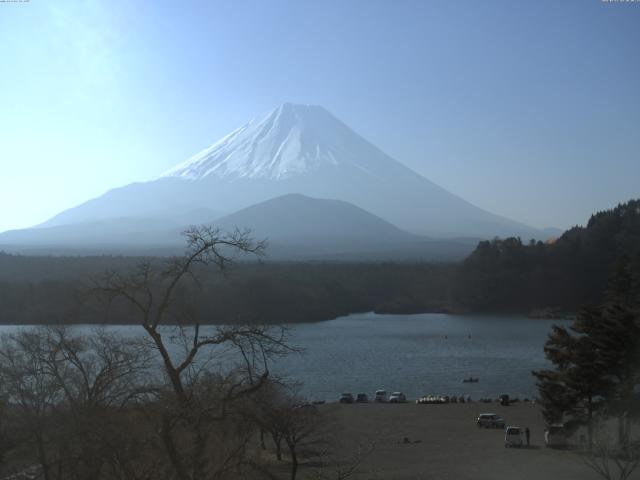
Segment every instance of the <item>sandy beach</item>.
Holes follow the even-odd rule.
[[[428,479],[455,479],[500,480],[504,479],[587,480],[600,478],[582,463],[578,454],[544,447],[544,424],[538,406],[527,403],[520,403],[505,407],[495,404],[474,403],[433,405],[399,404],[371,404],[330,404],[322,407],[329,417],[336,422],[345,445],[355,448],[359,445],[365,446],[375,439],[375,450],[362,462],[357,479],[395,479],[399,480]],[[527,448],[505,448],[503,430],[478,428],[475,423],[478,413],[496,413],[504,417],[508,424],[531,429],[531,446]],[[640,478],[639,472],[630,478]],[[410,443],[403,443],[406,436]]]

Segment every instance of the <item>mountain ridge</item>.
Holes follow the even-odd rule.
[[[245,208],[227,216],[219,218],[214,222],[216,226],[226,230],[248,227],[257,238],[265,236],[271,239],[278,239],[282,238],[298,240],[306,239],[312,241],[328,238],[375,244],[424,240],[425,238],[405,232],[394,225],[348,202],[332,199],[318,199],[295,193],[283,195]]]
[[[460,260],[471,251],[475,243],[453,239],[439,242],[407,232],[356,206],[340,200],[310,198],[300,194],[288,194],[265,201],[205,223],[226,231],[249,228],[254,238],[268,240],[267,258],[275,260],[333,260],[338,261],[417,260]],[[6,232],[0,235],[0,248],[15,253],[38,254],[91,254],[102,253],[130,255],[150,254],[160,256],[180,254],[184,248],[184,239],[180,234],[191,225],[182,225],[155,218],[122,217],[80,223]]]
[[[162,217],[171,212],[208,208],[227,214],[284,194],[297,193],[317,198],[342,200],[355,205],[408,232],[437,238],[460,237],[487,238],[513,236],[546,239],[550,233],[486,211],[451,193],[390,157],[323,108],[286,103],[267,114],[253,119],[212,145],[151,181],[131,184],[111,190],[104,194],[54,216],[40,226],[52,226],[120,216]]]

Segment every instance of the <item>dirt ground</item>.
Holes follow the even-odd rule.
[[[375,440],[374,451],[360,464],[358,479],[390,479],[399,480],[420,479],[529,480],[588,480],[601,478],[583,464],[578,453],[544,448],[544,423],[537,406],[526,402],[504,407],[494,404],[472,403],[464,404],[420,405],[408,404],[355,404],[349,405],[331,404],[321,407],[338,430],[346,449],[360,445],[365,447]],[[499,429],[481,429],[476,426],[476,419],[479,413],[495,413],[504,417],[508,425],[529,427],[531,431],[531,446],[527,448],[504,448],[504,432]],[[629,478],[640,479],[640,470]],[[405,436],[412,443],[404,443]]]

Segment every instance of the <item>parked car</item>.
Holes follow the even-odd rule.
[[[376,390],[375,395],[374,401],[377,402],[382,403],[387,402],[387,392],[384,390]]]
[[[505,428],[505,420],[500,416],[496,414],[492,413],[483,413],[478,416],[477,421],[477,426],[487,428]]]
[[[508,426],[505,430],[505,436],[504,443],[505,447],[522,447],[523,443],[522,436],[522,430],[520,427],[512,426]]]
[[[548,426],[545,430],[544,434],[545,446],[552,448],[564,448],[568,447],[569,439],[569,435],[564,426],[564,424],[553,424]]]
[[[365,393],[358,393],[356,396],[356,403],[368,403],[368,395]]]
[[[340,398],[339,401],[341,403],[347,403],[349,404],[354,403],[354,397],[352,393],[342,393]]]
[[[405,395],[401,392],[394,392],[390,395],[389,399],[389,403],[405,403],[407,400]]]

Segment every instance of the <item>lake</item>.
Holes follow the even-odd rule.
[[[372,396],[376,389],[391,391],[403,391],[411,400],[426,394],[470,395],[474,398],[495,397],[501,393],[530,398],[536,394],[535,381],[530,371],[548,366],[542,350],[552,324],[569,324],[563,320],[531,319],[521,316],[421,314],[413,315],[381,315],[367,313],[351,315],[324,322],[291,325],[291,343],[304,349],[303,353],[290,355],[277,360],[273,366],[272,372],[292,382],[301,382],[300,392],[312,400],[336,400],[341,392],[366,393]],[[124,335],[138,335],[143,333],[139,326],[110,326]],[[479,377],[479,383],[463,383],[462,378]],[[0,332],[16,331],[16,326],[0,326]],[[89,333],[93,327],[84,325],[75,327]]]
[[[549,366],[544,356],[543,347],[552,324],[569,324],[563,320],[532,319],[516,316],[423,314],[415,315],[379,315],[369,313],[353,315],[319,323],[296,325],[292,327],[292,341],[305,349],[304,354],[286,357],[275,364],[274,371],[291,380],[298,379],[303,380],[302,392],[314,400],[334,400],[342,391],[373,393],[378,389],[403,392],[412,399],[428,393],[443,394],[470,395],[474,398],[495,397],[501,393],[530,398],[536,394],[535,381],[530,371]],[[462,379],[470,376],[479,377],[479,383],[463,383]]]

